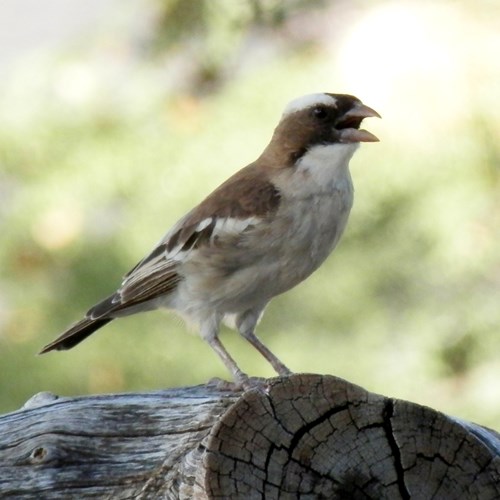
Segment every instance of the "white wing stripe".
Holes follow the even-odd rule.
[[[183,238],[173,249],[167,252],[160,253],[126,277],[122,282],[122,286],[129,286],[143,279],[144,275],[154,273],[163,268],[169,268],[169,261],[171,266],[175,266],[175,263],[186,261],[190,258],[190,255],[197,252],[197,247],[184,249],[187,240]],[[217,218],[214,225],[214,217],[208,217],[199,222],[191,234],[187,239],[191,239],[191,237],[197,233],[201,233],[213,224],[213,227],[210,237],[211,243],[215,239],[224,240],[225,235],[232,236],[237,235],[243,232],[251,226],[259,223],[262,219],[254,216],[244,219],[240,219],[231,217],[223,218]],[[176,226],[174,235],[181,229]],[[164,239],[161,244],[164,245],[169,240]]]
[[[251,217],[244,219],[239,219],[229,217],[231,218],[217,218],[210,237],[210,241],[214,242],[214,239],[224,239],[224,235],[236,235],[244,231],[251,226],[257,224],[261,219],[257,217]],[[184,242],[177,244],[166,256],[167,259],[179,262],[183,261],[187,258],[191,252],[196,252],[196,248],[192,249],[183,250]],[[201,221],[194,230],[194,233],[200,233],[213,223],[214,218],[208,218]]]
[[[200,232],[207,228],[212,222],[213,218],[212,217],[208,217],[200,222],[196,228],[195,230],[196,232]]]
[[[254,225],[259,222],[260,219],[257,217],[250,217],[245,219],[229,218],[221,218],[217,220],[213,232],[212,237],[217,236],[221,237],[225,234],[237,234],[242,232],[248,228],[249,226]]]

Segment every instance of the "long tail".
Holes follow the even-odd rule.
[[[53,350],[65,350],[70,349],[81,342],[97,330],[110,322],[114,318],[99,318],[97,319],[85,318],[80,321],[71,327],[51,343],[47,344],[39,353],[40,355]]]

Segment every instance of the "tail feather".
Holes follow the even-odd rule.
[[[51,343],[47,344],[39,353],[40,355],[53,350],[65,350],[70,349],[81,342],[97,330],[110,322],[114,318],[103,318],[93,319],[86,317],[71,327]]]

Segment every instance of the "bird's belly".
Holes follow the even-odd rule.
[[[320,266],[336,245],[345,227],[352,203],[352,194],[346,192],[344,196],[319,197],[315,200],[298,200],[291,210],[279,214],[268,227],[264,225],[248,232],[243,238],[236,239],[230,247],[212,248],[183,266],[184,279],[179,285],[174,308],[193,318],[209,311],[217,311],[222,314],[241,312],[268,302],[271,298],[288,290],[305,279]]]
[[[268,278],[265,279],[267,287],[275,295],[282,293],[304,280],[320,266],[336,246],[345,228],[351,205],[343,199],[333,198],[320,201],[312,206],[308,203],[299,203],[302,212],[289,227],[287,232],[273,255],[276,265],[269,268]]]

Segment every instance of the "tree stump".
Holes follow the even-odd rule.
[[[482,499],[500,499],[500,435],[494,431],[447,416],[437,411],[412,403],[374,394],[337,377],[303,374],[274,379],[246,392],[235,392],[212,384],[140,394],[126,394],[65,398],[43,393],[31,398],[21,410],[0,417],[0,498],[58,498],[277,499]]]

